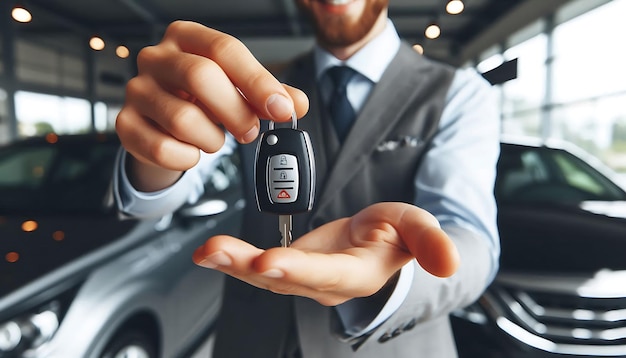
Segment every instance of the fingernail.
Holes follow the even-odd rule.
[[[215,268],[219,266],[231,266],[232,262],[231,258],[222,251],[218,251],[204,258],[198,265],[208,268]]]
[[[272,118],[270,119],[284,119],[290,117],[294,110],[293,105],[289,99],[282,95],[278,94],[272,94],[268,99],[266,104],[266,108]]]
[[[259,128],[258,126],[254,126],[253,128],[249,130],[246,134],[243,135],[242,139],[243,143],[249,143],[255,140],[257,137],[259,133]]]
[[[282,270],[278,269],[270,269],[260,274],[262,275],[269,278],[280,278],[284,277],[284,273]]]

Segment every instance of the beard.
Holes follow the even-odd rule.
[[[382,12],[388,5],[389,0],[361,0],[367,2],[361,16],[357,19],[348,18],[343,16],[316,16],[314,12],[306,5],[304,0],[298,0],[297,2],[301,10],[303,10],[312,22],[316,37],[321,46],[333,48],[334,47],[346,47],[358,42],[366,36],[371,30]],[[308,0],[311,1],[320,1],[318,0]]]

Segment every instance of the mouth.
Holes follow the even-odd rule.
[[[331,5],[335,5],[337,6],[350,4],[349,3],[355,0],[316,0],[319,2]]]

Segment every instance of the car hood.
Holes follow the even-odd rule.
[[[568,274],[581,273],[586,274],[605,269],[614,270],[626,270],[626,262],[622,253],[626,252],[626,218],[616,215],[616,211],[623,203],[596,203],[594,205],[586,204],[584,209],[579,205],[528,204],[504,205],[499,206],[498,223],[502,250],[500,264],[501,271],[532,272],[541,273]],[[611,212],[611,216],[599,212]]]
[[[0,215],[0,298],[15,290],[20,288],[48,273],[124,236],[136,225],[136,221],[121,221],[114,215],[96,215],[84,214],[62,215]]]

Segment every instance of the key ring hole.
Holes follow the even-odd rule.
[[[292,129],[297,129],[297,117],[295,112],[296,111],[292,112]],[[275,122],[274,121],[270,121],[269,126],[269,130],[273,130],[275,126]]]

